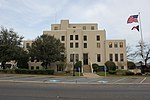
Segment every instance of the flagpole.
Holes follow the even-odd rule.
[[[143,39],[142,28],[141,23],[140,12],[138,13],[139,17],[139,21],[140,27],[141,39],[141,51],[143,57],[143,55],[144,43]]]

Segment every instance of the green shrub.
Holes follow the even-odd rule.
[[[116,74],[119,75],[134,75],[134,73],[130,71],[126,70],[117,70]]]
[[[110,61],[107,61],[105,64],[109,71],[112,70],[110,71],[115,71],[116,70],[116,66],[114,62]]]
[[[110,74],[115,75],[116,73],[116,71],[114,71],[110,70],[109,73]]]
[[[93,70],[94,72],[98,72],[99,70],[99,65],[95,63],[93,65],[92,63]]]
[[[136,64],[135,66],[134,62],[128,61],[127,64],[128,65],[128,69],[135,69],[136,68]]]

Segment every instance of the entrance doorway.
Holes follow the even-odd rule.
[[[84,53],[83,56],[83,63],[84,65],[88,65],[88,53]]]

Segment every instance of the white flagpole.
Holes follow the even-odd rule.
[[[140,16],[140,12],[138,13],[139,17],[139,24],[141,25],[139,25],[141,36],[141,48],[142,58],[144,55],[143,54],[144,44],[142,31],[141,21]]]

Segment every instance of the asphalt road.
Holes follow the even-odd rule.
[[[51,84],[53,83],[46,84],[28,83],[3,82],[0,82],[0,100],[150,100],[150,85],[146,84],[96,84],[94,85],[90,84],[84,85],[86,84]]]

